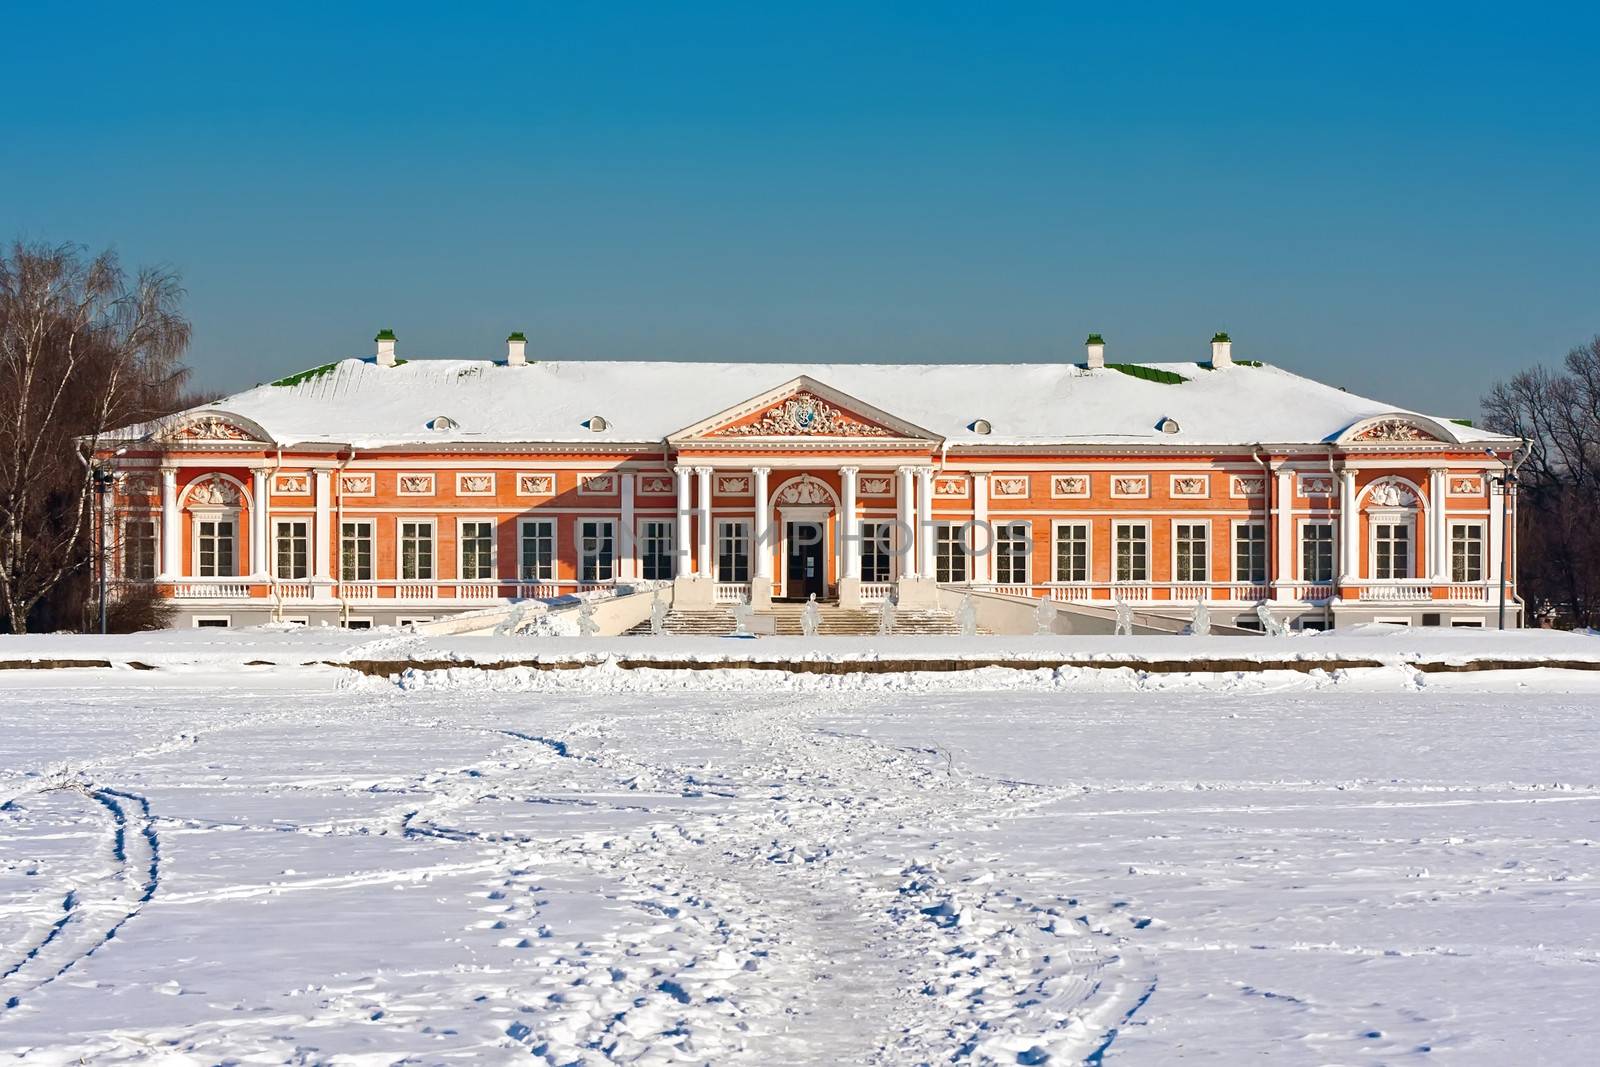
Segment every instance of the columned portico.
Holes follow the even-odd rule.
[[[676,565],[673,572],[677,578],[687,578],[693,574],[692,527],[691,467],[676,465],[673,469],[676,490],[675,545]]]
[[[857,500],[859,467],[845,466],[840,468],[841,490],[838,552],[840,581],[838,587],[839,603],[845,607],[858,607],[861,603],[861,557],[860,526],[857,511]]]
[[[697,512],[697,543],[698,563],[697,574],[700,578],[710,580],[716,576],[713,555],[712,506],[712,484],[713,468],[709,466],[698,466],[694,468],[697,478],[696,494]]]
[[[897,489],[896,571],[900,578],[918,578],[916,525],[913,482],[915,467],[903,466],[897,469],[898,482]]]

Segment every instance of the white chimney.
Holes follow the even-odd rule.
[[[1228,334],[1224,332],[1214,334],[1211,347],[1212,351],[1211,364],[1213,368],[1226,367],[1234,365],[1231,353],[1231,340]]]
[[[395,365],[396,361],[395,353],[396,337],[393,331],[389,329],[381,329],[374,339],[377,345],[376,360],[377,365],[385,367],[391,367]]]
[[[1103,368],[1105,364],[1104,358],[1105,344],[1102,336],[1098,333],[1089,335],[1086,341],[1086,368],[1091,369]]]
[[[521,366],[526,365],[526,338],[523,332],[518,331],[510,334],[507,339],[508,352],[507,361],[507,366]]]

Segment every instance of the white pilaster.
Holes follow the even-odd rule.
[[[711,579],[715,574],[713,555],[712,509],[712,466],[694,467],[697,478],[697,549],[699,557],[698,573],[701,577]]]
[[[919,467],[917,471],[917,522],[918,572],[921,576],[930,578],[937,574],[934,559],[934,538],[932,525],[933,467]]]
[[[1428,509],[1429,543],[1429,569],[1436,583],[1447,583],[1450,579],[1450,551],[1446,508],[1447,472],[1443,467],[1430,468]]]
[[[1498,598],[1498,587],[1502,579],[1503,546],[1507,499],[1505,493],[1494,491],[1493,480],[1497,475],[1495,471],[1485,471],[1485,488],[1489,493],[1488,550],[1485,571],[1492,585],[1491,595]],[[1503,467],[1500,476],[1505,473]]]
[[[1295,476],[1291,470],[1280,467],[1277,472],[1274,514],[1270,518],[1269,530],[1275,545],[1275,566],[1273,576],[1281,599],[1287,596],[1287,587],[1293,582],[1295,548],[1293,511]]]
[[[1342,562],[1340,569],[1340,581],[1349,581],[1359,578],[1359,513],[1357,509],[1355,482],[1359,470],[1347,466],[1340,471],[1339,546]]]
[[[676,481],[677,499],[675,545],[676,558],[675,577],[685,578],[693,574],[692,557],[692,528],[691,523],[692,509],[690,476],[693,470],[686,466],[677,466],[673,468]]]
[[[335,533],[332,528],[330,480],[330,471],[326,469],[313,470],[315,498],[315,517],[313,535],[315,549],[313,579],[325,583],[331,581],[332,559],[332,545]]]
[[[268,485],[271,468],[261,464],[252,468],[252,488],[250,572],[253,576],[266,577],[268,570]]]
[[[635,475],[630,472],[623,472],[619,475],[620,509],[619,556],[619,574],[621,578],[631,579],[637,576],[637,550],[635,534]]]
[[[752,471],[752,482],[754,521],[752,535],[754,556],[752,574],[754,583],[765,583],[770,586],[772,579],[772,560],[773,554],[771,502],[769,498],[769,483],[770,467],[754,467]]]
[[[840,468],[841,480],[841,535],[840,540],[841,566],[839,572],[844,579],[859,579],[861,575],[861,552],[859,522],[857,514],[857,478],[860,468],[849,466]]]
[[[913,482],[915,468],[905,466],[897,469],[898,480],[897,493],[896,572],[900,578],[918,578],[916,547]]]
[[[973,517],[969,548],[972,580],[976,583],[985,583],[991,581],[992,565],[993,535],[988,523],[989,490],[990,476],[987,472],[973,473],[971,486]]]
[[[181,548],[183,532],[177,497],[175,468],[163,467],[160,471],[161,501],[161,562],[159,579],[172,580],[180,577],[182,566]]]

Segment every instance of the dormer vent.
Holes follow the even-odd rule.
[[[448,432],[459,428],[459,423],[448,416],[442,415],[433,418],[427,424],[428,428],[438,432]]]
[[[1161,432],[1165,434],[1175,434],[1179,432],[1181,428],[1179,423],[1174,419],[1170,417],[1163,417],[1156,423],[1156,428]]]
[[[593,415],[583,424],[589,429],[594,432],[601,432],[606,431],[609,427],[609,423],[605,417],[598,415]]]
[[[989,435],[992,431],[992,425],[989,420],[980,418],[972,422],[968,427],[971,432],[981,435]]]

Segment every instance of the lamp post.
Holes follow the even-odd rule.
[[[1518,481],[1514,469],[1507,465],[1501,474],[1490,479],[1492,493],[1505,497],[1502,503],[1502,535],[1500,541],[1499,580],[1499,610],[1498,623],[1500,631],[1505,629],[1508,580],[1507,563],[1509,555],[1511,516],[1518,490]]]
[[[92,469],[92,479],[98,504],[97,538],[99,563],[98,589],[99,630],[102,635],[107,634],[107,594],[108,574],[107,543],[106,536],[108,496],[112,489],[114,478],[113,472],[105,466],[97,465]]]

